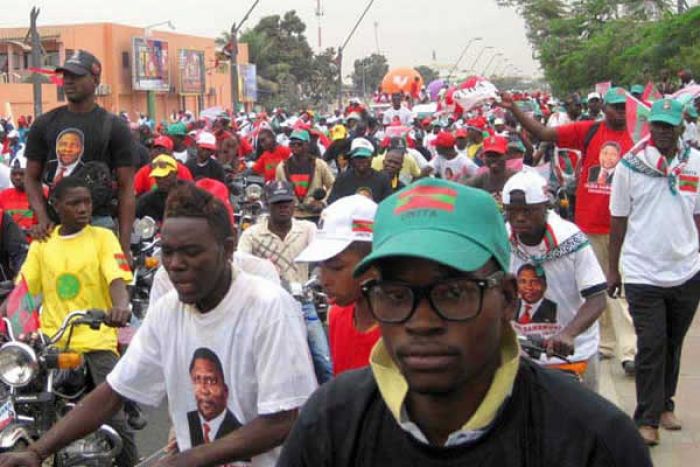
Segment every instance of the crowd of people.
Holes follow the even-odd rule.
[[[162,255],[146,317],[123,356],[118,358],[116,328],[76,329],[73,342],[85,356],[96,389],[26,452],[0,455],[0,466],[39,465],[52,453],[111,419],[126,441],[118,465],[134,465],[139,456],[121,407],[132,422],[134,404],[157,405],[166,397],[174,432],[168,455],[157,465],[483,465],[652,465],[647,447],[660,443],[659,427],[679,431],[683,425],[674,407],[683,341],[700,300],[700,134],[696,124],[700,93],[686,70],[677,86],[689,92],[652,97],[640,86],[565,96],[561,101],[541,92],[502,92],[467,109],[450,106],[441,92],[437,113],[417,116],[408,106],[425,99],[421,90],[392,94],[386,111],[352,98],[347,107],[326,115],[312,110],[197,115],[183,110],[158,125],[147,116],[112,115],[95,103],[102,64],[88,51],[77,51],[60,69],[68,103],[33,120],[3,121],[0,208],[2,212],[1,269],[6,279],[26,283],[31,294],[43,297],[42,330],[50,334],[71,310],[90,308],[109,309],[109,325],[117,327],[129,322],[130,234],[135,218],[152,217],[159,225]],[[599,396],[599,360],[615,358],[636,385],[637,406],[632,419]],[[254,174],[262,178],[266,214],[246,230],[236,225],[232,181]],[[325,324],[312,299],[290,295],[316,276],[331,305]],[[639,139],[629,127],[629,99],[648,107],[649,134]],[[524,353],[526,343],[541,346],[540,356]]]

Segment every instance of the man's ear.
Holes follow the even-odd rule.
[[[231,260],[236,249],[237,239],[237,234],[235,230],[233,231],[232,236],[228,237],[224,240],[224,255],[227,260]]]
[[[502,319],[508,322],[512,321],[515,315],[518,296],[517,279],[513,274],[507,273],[502,280],[501,286],[504,298],[503,314]]]

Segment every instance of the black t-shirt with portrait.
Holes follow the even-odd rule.
[[[28,135],[25,153],[27,159],[44,163],[43,182],[51,185],[59,172],[65,176],[73,173],[88,161],[104,162],[113,171],[120,167],[133,167],[136,149],[132,136],[125,122],[97,105],[91,112],[81,113],[70,112],[65,105],[44,114],[37,118],[31,127]],[[111,124],[107,123],[110,118]]]

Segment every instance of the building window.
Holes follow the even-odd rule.
[[[125,69],[131,68],[130,67],[129,52],[123,52],[122,55],[122,67]]]

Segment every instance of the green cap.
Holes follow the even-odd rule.
[[[631,87],[631,93],[634,94],[643,94],[645,89],[646,88],[642,85],[636,84]]]
[[[296,130],[292,132],[290,136],[290,140],[294,139],[299,140],[305,142],[309,142],[310,140],[310,136],[308,131],[304,130]]]
[[[676,100],[667,98],[658,100],[652,105],[649,118],[649,122],[659,122],[666,123],[673,126],[677,126],[681,124],[683,116],[683,105]]]
[[[624,88],[618,87],[611,87],[606,93],[604,99],[605,104],[619,104],[626,103],[627,94]]]
[[[181,122],[177,122],[169,125],[166,130],[166,134],[172,136],[186,136],[187,132],[187,128],[185,124]]]
[[[428,259],[464,272],[478,270],[493,256],[504,272],[510,268],[510,247],[502,215],[493,199],[487,192],[440,179],[425,178],[394,194],[380,203],[375,218],[372,251],[355,269],[355,276],[360,275],[379,259],[401,256]]]

